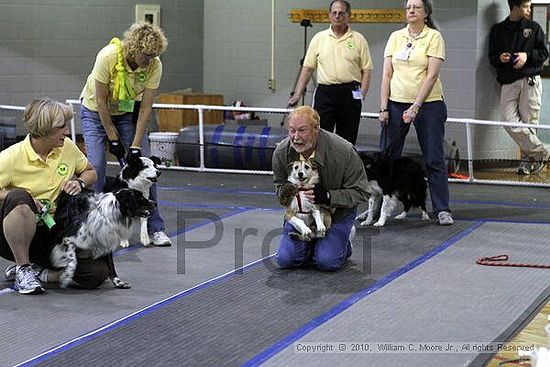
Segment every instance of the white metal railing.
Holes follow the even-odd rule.
[[[249,170],[235,169],[210,168],[205,166],[204,116],[204,111],[235,111],[254,112],[275,113],[284,114],[289,113],[293,109],[281,108],[237,107],[206,105],[162,104],[156,103],[152,105],[154,109],[187,109],[196,110],[198,114],[199,144],[199,167],[170,166],[165,168],[173,170],[179,170],[203,172],[236,173],[271,175],[272,171]],[[468,166],[468,179],[448,179],[452,182],[461,182],[491,184],[525,186],[537,186],[550,187],[550,182],[524,182],[500,180],[477,179],[474,175],[473,159],[472,126],[527,127],[525,124],[496,121],[458,118],[448,118],[446,122],[451,123],[461,124],[465,126],[466,136],[466,151]],[[16,110],[23,111],[24,107],[16,106],[0,105],[0,110]],[[361,118],[378,119],[378,113],[362,112]],[[71,121],[71,138],[76,142],[76,129],[74,117]],[[65,102],[73,107],[80,104],[80,100],[70,99]],[[546,130],[550,130],[550,126],[546,125],[527,126],[529,127]]]

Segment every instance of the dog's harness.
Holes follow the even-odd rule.
[[[299,192],[302,191],[307,191],[311,189],[303,188],[299,188],[298,191],[299,191],[296,195],[297,205],[298,203],[298,209],[299,209],[298,213],[303,214],[309,214],[309,212],[305,212],[303,211],[301,197]]]

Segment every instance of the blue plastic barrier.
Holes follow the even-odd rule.
[[[205,167],[212,168],[243,169],[252,170],[271,170],[271,157],[277,143],[284,139],[287,135],[286,130],[281,127],[259,126],[231,124],[221,125],[204,125]],[[180,130],[177,142],[177,153],[179,164],[185,166],[198,167],[200,162],[199,155],[199,139],[198,126],[190,126]]]

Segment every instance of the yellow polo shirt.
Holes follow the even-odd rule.
[[[348,27],[347,33],[338,39],[330,27],[328,29],[318,33],[312,38],[305,57],[303,66],[307,68],[317,70],[317,83],[326,85],[347,83],[355,81],[361,82],[363,70],[371,70],[373,66],[368,44],[364,36]]]
[[[24,189],[34,198],[40,200],[47,200],[52,204],[51,213],[55,212],[55,201],[60,193],[62,184],[76,174],[77,176],[84,171],[88,164],[87,158],[69,138],[65,138],[63,147],[53,149],[44,162],[34,150],[30,142],[28,134],[24,140],[11,146],[0,152],[0,189],[9,190],[16,188]]]
[[[420,35],[415,39],[409,36],[408,28],[406,27],[391,34],[384,51],[384,58],[392,56],[393,75],[390,82],[390,100],[405,103],[413,103],[417,95],[421,85],[427,74],[428,62],[428,57],[433,57],[445,60],[445,48],[444,41],[439,31],[425,26]],[[439,77],[438,77],[431,92],[425,102],[443,100],[442,84]],[[404,59],[405,54],[408,56]]]
[[[84,106],[93,111],[97,111],[97,102],[95,92],[95,82],[96,80],[109,86],[109,108],[112,115],[120,115],[126,113],[118,109],[118,101],[113,98],[112,92],[114,88],[114,79],[116,75],[117,51],[115,44],[109,44],[102,49],[98,54],[92,71],[88,78],[80,97]],[[160,83],[162,72],[162,64],[159,58],[155,57],[146,68],[138,68],[134,71],[132,71],[125,58],[124,65],[128,73],[127,79],[127,83],[133,87],[137,94],[134,100],[140,101],[145,88],[154,89],[158,89]]]

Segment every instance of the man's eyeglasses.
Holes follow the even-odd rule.
[[[405,8],[405,10],[410,10],[412,9],[416,11],[419,10],[423,9],[423,6],[411,5],[406,5]]]
[[[347,14],[347,12],[339,12],[333,11],[335,12],[331,12],[331,15],[335,17],[337,16],[342,17],[346,16]]]

